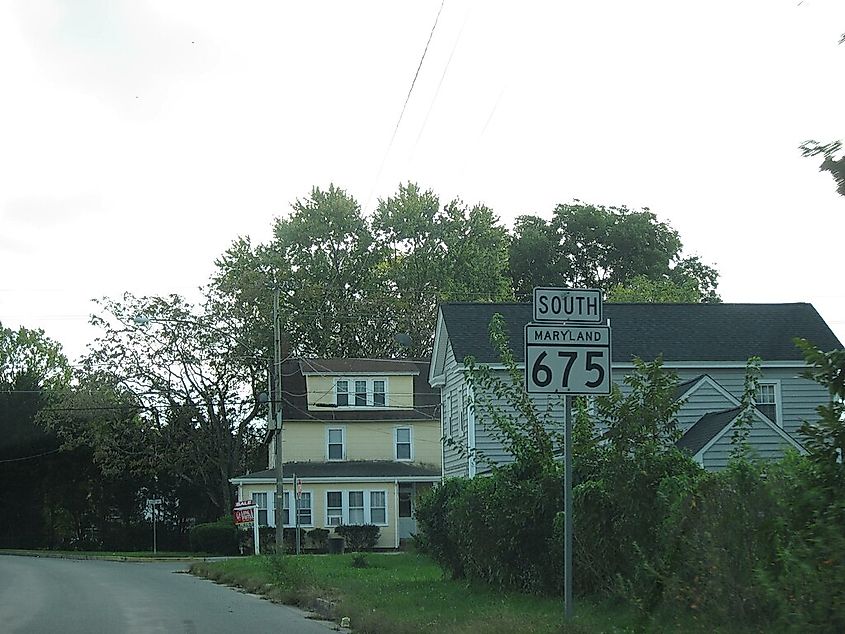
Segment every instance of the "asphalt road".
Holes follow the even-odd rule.
[[[229,633],[262,634],[268,632],[290,634],[328,634],[331,625],[306,619],[300,611],[264,600],[181,572],[187,569],[186,563],[150,562],[145,563],[8,556],[0,556],[0,633],[91,633]]]

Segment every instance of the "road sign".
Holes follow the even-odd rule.
[[[302,483],[301,479],[297,479],[296,482],[296,498],[297,500],[301,500],[302,494]]]
[[[611,334],[609,326],[540,325],[528,324],[525,329],[526,392],[531,393],[557,393],[567,395],[592,395],[609,394],[611,390]]]
[[[601,323],[603,319],[602,314],[602,298],[601,291],[597,289],[576,289],[545,287],[535,287],[533,293],[533,322],[556,322]]]
[[[162,499],[149,499],[148,498],[147,503],[152,506],[154,505],[158,505],[162,503]]]

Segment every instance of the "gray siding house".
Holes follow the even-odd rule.
[[[677,419],[683,435],[677,445],[690,453],[704,468],[715,470],[725,468],[731,451],[731,431],[738,416],[747,360],[754,355],[762,358],[762,370],[757,397],[757,409],[748,440],[753,448],[763,459],[778,459],[789,446],[802,451],[797,431],[804,421],[816,419],[816,407],[827,402],[829,396],[823,387],[801,376],[807,365],[792,339],[801,336],[826,351],[842,345],[810,303],[786,304],[604,304],[604,316],[612,329],[612,381],[624,391],[623,377],[634,368],[633,358],[651,361],[662,355],[665,368],[676,373],[680,381],[675,395],[682,404]],[[472,408],[473,396],[464,376],[464,361],[468,356],[505,374],[497,352],[490,341],[489,326],[494,313],[502,314],[516,361],[524,362],[524,326],[532,320],[532,305],[511,303],[497,304],[453,303],[440,306],[429,375],[430,386],[440,389],[442,430],[445,441],[443,448],[443,476],[474,476],[487,468],[472,457],[475,450],[498,464],[511,461],[485,423],[483,411]],[[551,404],[562,418],[562,407],[554,406],[560,396],[538,396],[535,400],[541,408]]]

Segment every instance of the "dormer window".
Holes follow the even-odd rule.
[[[371,407],[382,408],[387,406],[387,380],[383,378],[359,378],[337,378],[335,381],[336,407],[343,407],[368,408]]]

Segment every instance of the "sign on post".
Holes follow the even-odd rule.
[[[611,390],[611,332],[609,326],[603,325],[601,290],[595,289],[576,289],[536,287],[533,294],[533,322],[525,326],[525,349],[526,391],[531,394],[561,394],[565,396],[564,471],[564,593],[565,618],[568,622],[573,616],[572,568],[573,528],[572,508],[572,396],[609,394]]]
[[[257,556],[260,552],[259,537],[259,528],[257,518],[257,504],[252,500],[244,500],[236,502],[233,511],[234,522],[238,527],[245,526],[252,524],[253,528],[254,552]]]
[[[603,322],[601,290],[595,289],[570,289],[546,287],[535,287],[533,293],[533,322],[550,322],[557,323],[566,322],[589,323],[599,323]]]
[[[570,395],[588,395],[609,394],[611,390],[610,370],[611,348],[609,326],[581,326],[528,324],[525,328],[526,392],[531,393],[556,393]]]

